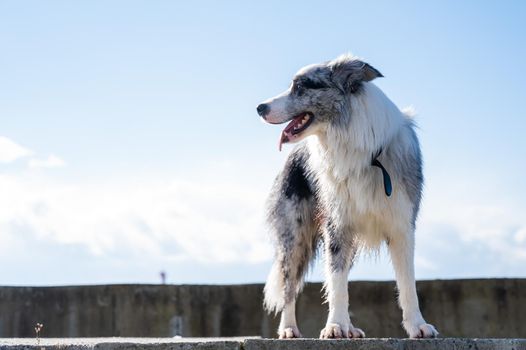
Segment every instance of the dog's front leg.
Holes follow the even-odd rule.
[[[414,230],[407,234],[402,234],[390,240],[388,245],[396,277],[399,294],[399,303],[403,313],[403,326],[410,338],[427,338],[436,337],[438,333],[432,324],[427,324],[422,315],[419,306],[416,288],[414,272]]]
[[[335,338],[356,338],[365,337],[364,332],[360,328],[355,328],[351,322],[348,309],[348,273],[351,266],[356,250],[350,239],[339,232],[347,232],[340,229],[337,231],[329,227],[324,237],[326,260],[325,258],[326,280],[325,286],[327,299],[329,306],[329,313],[327,322],[325,327],[320,334],[320,338],[324,339]]]

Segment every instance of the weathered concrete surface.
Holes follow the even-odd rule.
[[[357,350],[426,350],[443,349],[466,350],[526,350],[526,339],[467,339],[453,338],[422,340],[396,339],[369,339],[347,340],[326,340],[310,339],[286,340],[239,338],[183,338],[179,339],[169,338],[67,338],[41,339],[15,338],[13,339],[0,339],[0,350],[136,350],[140,349],[151,350],[179,350],[202,349],[213,350],[217,349],[238,350],[308,350],[342,349]]]
[[[262,309],[262,284],[225,286],[119,285],[69,287],[0,287],[0,337],[34,337],[34,325],[38,322],[45,324],[41,334],[46,337],[75,337],[114,336],[167,337],[176,335],[191,336],[231,336],[258,335],[274,338],[278,319],[265,313]],[[450,280],[422,281],[417,283],[422,310],[427,320],[435,325],[444,337],[526,338],[526,279],[489,279],[485,280]],[[406,337],[400,325],[401,313],[395,302],[395,286],[393,282],[350,282],[349,294],[354,324],[365,330],[368,337]],[[307,284],[298,302],[297,312],[300,329],[305,336],[317,337],[326,320],[327,305],[321,303],[321,283]]]
[[[217,349],[236,350],[240,349],[245,340],[249,340],[249,337],[209,338],[122,338],[113,337],[111,338],[43,338],[38,340],[34,338],[20,338],[0,339],[0,350],[88,350],[92,349],[101,350],[132,350],[136,349],[157,350]]]
[[[396,339],[383,339],[329,340],[308,339],[288,340],[261,339],[247,340],[242,344],[242,348],[246,350],[323,350],[329,349],[334,350],[344,349],[349,350],[432,350],[440,349],[455,350],[526,350],[526,339],[471,339],[447,338],[445,339],[428,339],[424,340]]]

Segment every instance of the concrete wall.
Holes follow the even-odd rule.
[[[44,324],[43,337],[99,337],[104,336],[163,337],[176,335],[191,336],[219,336],[260,335],[273,338],[277,325],[278,319],[265,313],[262,309],[262,284],[225,286],[119,285],[56,287],[0,287],[0,337],[34,337],[34,324],[39,322]],[[437,327],[443,337],[497,337],[526,338],[526,279],[492,279],[488,280],[448,280],[422,281],[417,283],[422,311],[426,319]],[[362,328],[369,337],[405,337],[401,324],[401,312],[395,303],[395,286],[393,282],[350,282],[350,302],[354,324]],[[317,337],[325,322],[327,306],[321,304],[321,283],[307,284],[298,302],[298,318],[300,328],[305,336]]]

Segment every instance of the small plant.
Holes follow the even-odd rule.
[[[43,327],[43,324],[39,323],[36,323],[35,328],[33,329],[35,329],[37,344],[38,346],[40,343],[40,333]]]

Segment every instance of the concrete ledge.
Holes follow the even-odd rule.
[[[342,349],[359,350],[429,350],[436,349],[469,350],[526,350],[526,339],[483,339],[449,338],[419,340],[386,338],[382,339],[373,338],[353,340],[333,340],[303,339],[287,340],[263,339],[256,337],[234,337],[230,338],[48,338],[39,340],[27,338],[0,339],[0,350],[137,350],[141,349],[152,350],[185,350],[202,349],[213,350],[217,349],[238,350],[323,350],[327,349],[336,350]]]
[[[336,340],[302,339],[292,340],[254,339],[246,339],[242,345],[242,349],[253,350],[300,350],[323,350],[327,349],[336,350],[342,349],[351,350],[428,350],[442,349],[447,350],[526,350],[526,339],[469,339],[461,338],[421,339],[400,339],[386,338],[384,339],[372,338],[366,339],[348,340],[350,339]]]
[[[241,349],[244,342],[251,337],[206,338],[129,338],[115,337],[113,338],[43,338],[39,340],[28,338],[0,338],[0,350],[103,350],[134,350],[138,349],[157,350],[162,350],[219,349],[236,350]]]

